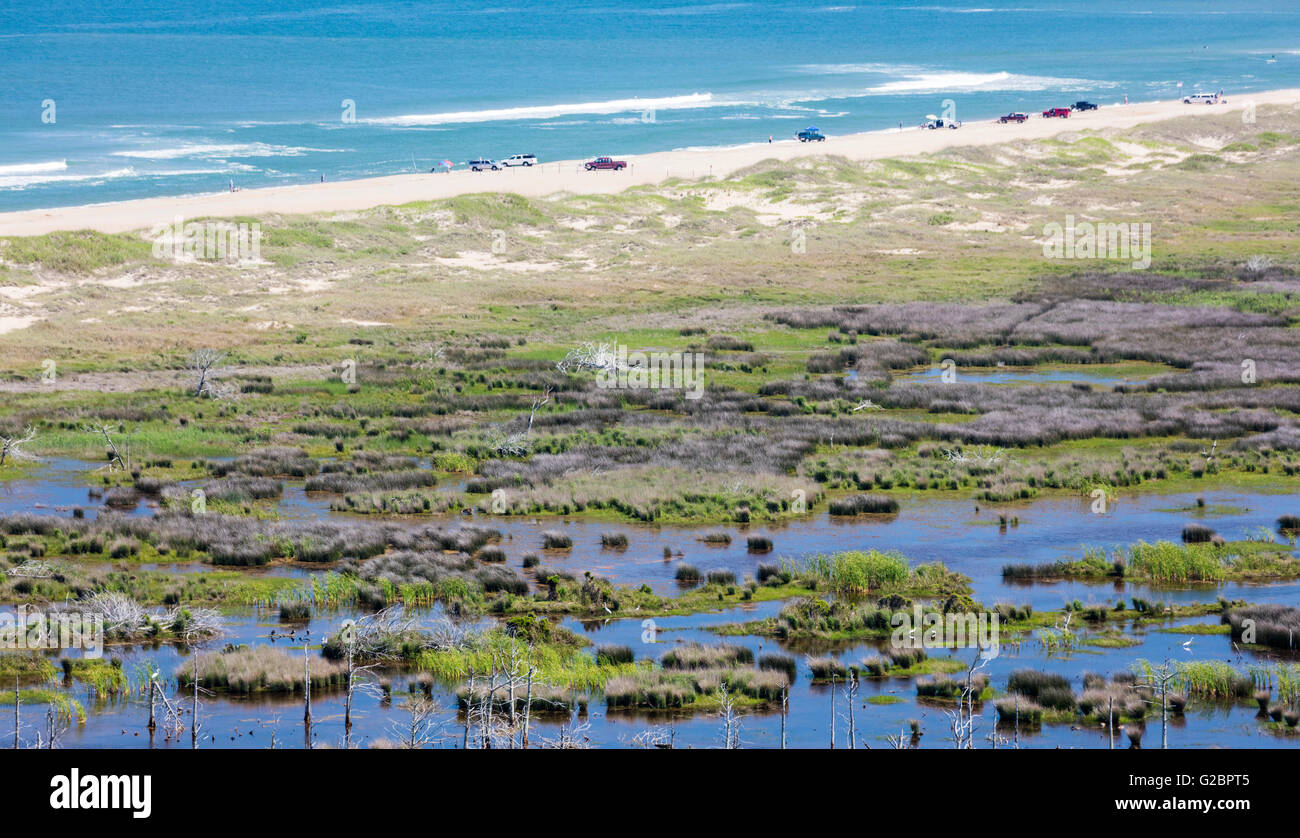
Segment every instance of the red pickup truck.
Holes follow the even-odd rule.
[[[619,160],[615,160],[609,157],[598,157],[593,160],[585,163],[584,167],[586,171],[599,170],[621,170],[627,167],[626,161]]]
[[[999,121],[1003,124],[1011,122],[1023,123],[1028,119],[1028,115],[1021,112],[1012,112],[1000,117]]]
[[[1068,118],[1071,113],[1071,109],[1067,107],[1058,107],[1045,110],[1041,114],[1045,118],[1051,118],[1055,117]]]

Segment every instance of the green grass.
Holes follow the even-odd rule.
[[[86,274],[105,268],[116,267],[151,259],[152,245],[137,236],[122,234],[107,234],[86,230],[69,232],[57,232],[31,237],[12,237],[0,241],[4,246],[0,248],[0,260],[19,265],[35,265],[52,270],[72,274]]]

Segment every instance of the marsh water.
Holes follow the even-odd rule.
[[[1057,497],[995,506],[951,498],[903,498],[898,514],[839,518],[820,513],[777,526],[651,526],[548,517],[456,516],[500,530],[509,565],[518,569],[524,553],[539,553],[544,563],[580,576],[585,570],[623,584],[647,584],[660,594],[676,592],[675,569],[685,561],[704,571],[727,569],[741,579],[762,564],[851,549],[897,550],[914,562],[939,561],[972,578],[975,600],[1057,609],[1074,599],[1093,605],[1136,596],[1178,603],[1212,602],[1220,596],[1257,602],[1300,602],[1300,582],[1165,587],[1074,582],[1014,584],[1002,579],[1002,565],[1079,558],[1084,547],[1116,548],[1139,541],[1176,540],[1186,522],[1202,522],[1231,540],[1272,538],[1276,518],[1297,511],[1293,494],[1218,489],[1199,493],[1120,495],[1102,515],[1093,513],[1089,499]],[[1128,647],[1083,646],[1053,653],[1032,638],[1004,643],[983,670],[1000,690],[1009,671],[1029,667],[1066,675],[1079,687],[1084,673],[1127,671],[1136,660],[1218,659],[1243,667],[1277,657],[1233,647],[1226,635],[1181,633],[1177,629],[1195,623],[1217,623],[1217,616],[1159,624],[1122,626]],[[876,643],[787,643],[753,635],[724,638],[761,652],[785,651],[800,663],[785,724],[789,746],[827,747],[834,713],[841,747],[845,747],[847,705],[842,691],[813,681],[804,655],[832,653],[850,663],[877,652]],[[554,736],[567,724],[596,746],[626,745],[648,727],[671,730],[676,747],[721,745],[722,725],[713,713],[639,713],[607,710],[597,691],[583,714],[535,717],[534,741]],[[302,747],[304,740],[301,699],[202,697],[203,747],[271,747]],[[595,644],[627,644],[639,658],[658,658],[680,641],[719,642],[714,626],[775,615],[783,603],[763,602],[713,613],[655,619],[652,631],[638,618],[562,621]],[[854,710],[859,742],[887,748],[885,737],[908,731],[909,719],[921,721],[921,747],[948,745],[946,706],[918,699],[912,678],[864,678]],[[1170,747],[1280,747],[1300,745],[1300,737],[1258,723],[1254,704],[1194,701],[1169,727]],[[177,742],[146,731],[147,703],[141,694],[100,700],[75,682],[65,686],[86,706],[86,721],[72,726],[64,743],[89,747],[190,747],[188,731]],[[57,460],[28,478],[0,487],[0,512],[98,515],[103,502],[87,493],[86,472],[93,464]],[[295,650],[316,642],[359,613],[350,609],[317,612],[310,621],[282,623],[276,611],[250,608],[228,613],[224,634],[207,645],[270,644]],[[380,673],[391,692],[358,695],[354,710],[353,743],[399,740],[410,676],[397,671]],[[1107,730],[1064,723],[1019,730],[1021,747],[1108,747]],[[191,651],[169,644],[109,647],[129,674],[151,666],[168,676],[185,664]],[[312,739],[316,745],[340,745],[343,739],[343,702],[340,693],[314,695]],[[290,482],[278,507],[282,518],[356,518],[329,510],[329,499]],[[740,730],[743,745],[779,746],[781,715],[772,711],[746,713]],[[455,708],[455,683],[434,686],[442,708],[447,748],[461,745],[462,722]],[[541,531],[560,528],[574,539],[571,551],[542,551]],[[977,746],[995,729],[992,702],[984,703],[978,725]],[[329,568],[290,565],[247,571],[308,576]],[[599,535],[613,530],[628,535],[625,549],[602,549]],[[746,539],[759,534],[773,541],[771,553],[749,553]],[[411,613],[423,625],[449,619],[439,608]],[[701,536],[722,530],[732,537],[726,546],[706,545]],[[202,573],[210,566],[194,563],[165,566],[171,572]],[[1159,723],[1148,725],[1145,747],[1159,747]],[[931,656],[972,657],[972,650],[931,650]],[[430,516],[388,519],[425,524]],[[144,502],[128,514],[153,514]]]

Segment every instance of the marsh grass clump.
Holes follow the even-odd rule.
[[[34,654],[15,652],[2,652],[0,656],[0,682],[6,682],[12,687],[14,680],[47,682],[53,680],[57,674],[55,667],[49,660],[41,656]]]
[[[1044,707],[1037,704],[1032,700],[1022,697],[999,698],[994,704],[999,724],[1019,724],[1031,726],[1040,726],[1043,720]]]
[[[807,575],[841,593],[863,593],[873,590],[902,585],[909,580],[909,572],[906,559],[898,553],[883,553],[875,550],[865,551],[847,551],[830,555],[820,554],[806,558],[801,564],[790,563],[787,567],[795,577]]]
[[[704,534],[700,539],[703,543],[713,545],[729,545],[732,539],[731,535],[724,531],[715,531]]]
[[[1261,714],[1266,714],[1272,698],[1271,690],[1266,689],[1257,690],[1253,695],[1255,701]]]
[[[1185,546],[1163,541],[1152,544],[1140,542],[1129,548],[1128,566],[1130,574],[1145,576],[1157,581],[1181,583],[1195,581],[1221,581],[1228,575],[1221,551],[1212,544],[1193,543]]]
[[[1229,625],[1231,638],[1237,642],[1282,649],[1300,648],[1300,608],[1278,604],[1269,604],[1236,609],[1225,612],[1221,617],[1221,622]]]
[[[780,638],[801,637],[814,637],[837,638],[862,634],[887,634],[892,630],[890,622],[893,611],[867,603],[851,603],[838,599],[829,602],[815,597],[798,599],[783,607],[779,613],[764,625],[765,632]]]
[[[608,709],[629,709],[636,708],[652,710],[682,709],[703,704],[715,706],[714,700],[724,683],[733,698],[740,697],[752,702],[770,702],[779,700],[783,691],[788,689],[789,682],[784,672],[776,670],[760,670],[741,668],[714,668],[694,670],[659,669],[611,678],[605,686],[605,698]]]
[[[614,644],[597,646],[595,653],[596,662],[600,665],[608,665],[631,664],[635,658],[635,654],[628,645]]]
[[[1255,677],[1251,674],[1238,671],[1228,663],[1221,661],[1200,660],[1178,662],[1177,672],[1188,695],[1217,700],[1247,700],[1257,691]],[[1151,683],[1154,668],[1148,661],[1139,661],[1134,664],[1135,672],[1142,674],[1143,681]]]
[[[315,474],[320,470],[320,464],[301,449],[289,447],[269,447],[254,450],[228,461],[209,461],[208,470],[216,477],[238,474],[255,477],[278,477],[305,478]]]
[[[529,690],[514,690],[513,695],[513,713],[518,714],[528,713],[541,715],[559,713],[586,712],[588,705],[587,698],[578,695],[568,687],[535,682]],[[472,708],[482,708],[490,704],[494,713],[509,714],[512,710],[512,692],[499,689],[493,690],[487,685],[477,683],[463,686],[457,691],[457,705],[462,714]]]
[[[516,594],[528,593],[528,583],[514,572],[498,563],[481,564],[471,555],[461,552],[447,552],[440,550],[396,550],[369,560],[346,562],[342,567],[344,579],[354,579],[364,584],[349,585],[349,592],[354,599],[368,598],[372,607],[392,601],[401,601],[409,605],[429,605],[435,601],[461,599],[474,593],[503,591]]]
[[[1281,515],[1277,520],[1276,525],[1279,533],[1293,537],[1300,534],[1300,516],[1292,515]]]
[[[1008,691],[1022,695],[1035,701],[1043,707],[1058,710],[1073,710],[1077,703],[1069,679],[1063,676],[1031,669],[1014,670],[1008,677]]]
[[[859,665],[859,671],[866,676],[875,677],[882,677],[888,674],[892,664],[889,658],[883,657],[878,655],[874,655],[863,659]]]
[[[832,500],[829,504],[829,514],[835,516],[851,516],[861,514],[890,514],[895,513],[900,509],[897,501],[887,496],[864,494],[858,494]]]
[[[437,482],[436,475],[431,471],[415,469],[406,469],[397,471],[358,473],[344,473],[336,472],[320,474],[307,479],[304,486],[306,491],[345,494],[369,492],[391,492],[433,487]]]
[[[662,666],[666,669],[711,669],[732,667],[742,664],[748,665],[754,662],[753,652],[747,647],[731,644],[710,645],[698,643],[681,644],[665,653],[661,660]]]
[[[1193,523],[1185,525],[1182,529],[1181,536],[1183,543],[1191,544],[1210,543],[1217,533],[1211,527]]]
[[[761,585],[770,585],[777,586],[790,583],[792,577],[790,572],[777,565],[760,563],[757,567],[755,573],[755,580]]]
[[[555,530],[547,530],[542,533],[543,548],[554,550],[567,550],[572,548],[572,538],[563,532]]]
[[[495,545],[487,545],[478,549],[474,554],[474,558],[481,562],[494,563],[504,563],[507,557],[504,550],[500,547]]]
[[[807,663],[814,681],[842,680],[846,679],[849,673],[848,667],[838,659],[831,656],[808,657]]]
[[[232,475],[231,476],[208,482],[203,490],[208,500],[238,504],[259,500],[280,498],[283,493],[283,485],[280,481],[269,478]],[[182,504],[182,508],[188,505],[188,494]]]
[[[694,585],[698,584],[701,578],[701,574],[698,568],[692,565],[686,564],[680,564],[676,570],[674,576],[675,580],[680,584],[687,585]]]
[[[967,681],[963,679],[954,679],[944,674],[931,677],[924,677],[916,680],[917,697],[944,700],[954,700],[962,696],[967,686]],[[982,674],[974,674],[970,681],[970,687],[975,700],[981,700],[989,685],[989,678]]]
[[[303,656],[260,644],[259,646],[234,646],[215,654],[201,654],[198,661],[198,677],[203,688],[241,694],[266,693],[299,693],[303,688]],[[344,666],[316,657],[307,659],[312,689],[324,691],[343,688],[346,684],[346,671]],[[191,687],[193,675],[190,662],[185,662],[176,669],[175,676],[178,686],[183,689]]]
[[[728,586],[732,586],[736,584],[737,580],[735,573],[727,570],[711,570],[707,572],[705,579],[706,584],[713,585]]]
[[[771,539],[763,536],[750,536],[747,540],[747,551],[750,553],[767,553],[773,551],[773,543]]]
[[[793,656],[779,653],[765,653],[758,657],[757,665],[760,670],[773,670],[785,673],[790,684],[795,681],[797,673],[797,662]]]
[[[1007,623],[1016,622],[1022,622],[1031,619],[1033,612],[1033,608],[1031,604],[1025,604],[1020,606],[1016,606],[1006,603],[999,603],[994,606],[994,609],[1002,621]]]
[[[922,647],[891,646],[885,653],[893,669],[908,669],[928,659],[928,652]]]
[[[293,622],[306,621],[310,619],[312,615],[311,603],[306,600],[289,600],[281,601],[278,607],[279,617],[282,621]]]
[[[628,546],[629,542],[627,535],[623,533],[602,533],[601,538],[601,544],[602,548],[618,549],[624,549]]]
[[[116,486],[105,491],[103,495],[103,501],[106,506],[118,509],[132,509],[137,506],[141,498],[141,492],[132,487]]]

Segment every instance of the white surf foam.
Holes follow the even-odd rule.
[[[276,145],[261,143],[214,144],[190,143],[181,145],[150,148],[126,149],[112,152],[112,156],[142,159],[161,160],[192,158],[202,159],[252,157],[295,157],[310,153],[337,153],[345,150]]]
[[[587,114],[606,114],[687,108],[710,107],[716,104],[711,93],[697,93],[688,95],[651,98],[633,98],[581,103],[573,103],[423,114],[414,114],[358,120],[369,124],[403,126],[414,126],[533,119],[551,119],[556,117]]]

